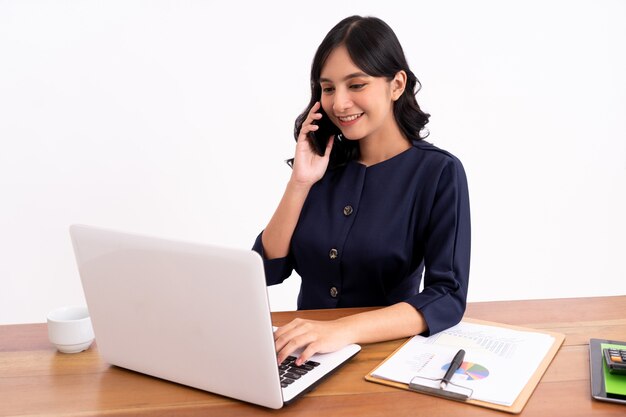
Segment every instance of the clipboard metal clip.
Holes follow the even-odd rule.
[[[459,401],[466,401],[472,398],[473,393],[473,389],[456,384],[452,382],[448,382],[448,386],[444,389],[440,387],[441,378],[437,379],[420,376],[413,377],[409,383],[409,389],[416,392],[419,392]]]

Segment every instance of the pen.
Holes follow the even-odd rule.
[[[463,362],[465,353],[464,349],[460,349],[456,354],[453,359],[440,384],[440,389],[445,389],[450,381],[450,380],[454,374],[459,368]]]

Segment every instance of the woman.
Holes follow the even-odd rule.
[[[263,256],[268,286],[280,283],[295,269],[303,279],[297,303],[299,309],[382,306],[378,309],[331,321],[295,320],[275,331],[275,340],[279,363],[297,349],[303,349],[296,363],[304,363],[313,353],[334,351],[350,343],[367,343],[438,332],[459,322],[465,310],[470,260],[470,220],[467,181],[460,160],[422,140],[421,133],[430,116],[421,111],[415,99],[419,83],[409,68],[398,40],[390,27],[378,18],[354,16],[339,22],[327,35],[317,50],[311,70],[311,103],[296,120],[295,133],[297,141],[292,174],[275,214],[255,242],[254,249]],[[423,273],[424,289],[418,291]]]

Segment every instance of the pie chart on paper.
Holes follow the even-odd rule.
[[[488,369],[483,366],[479,364],[468,362],[463,362],[459,369],[454,374],[468,381],[479,380],[486,378],[489,374]],[[450,364],[448,363],[442,367],[442,370],[445,371],[449,368]]]

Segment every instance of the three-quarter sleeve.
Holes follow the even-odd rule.
[[[256,239],[252,249],[253,250],[260,254],[263,260],[266,280],[267,285],[273,285],[282,283],[287,278],[290,276],[293,270],[293,261],[290,255],[281,258],[269,259],[265,256],[262,240],[262,236],[263,232],[261,232]]]
[[[466,176],[462,165],[459,160],[451,156],[441,171],[434,196],[424,238],[424,286],[423,291],[405,300],[421,312],[428,326],[425,335],[433,334],[446,329],[458,323],[465,312],[469,275],[471,234],[469,196]]]

